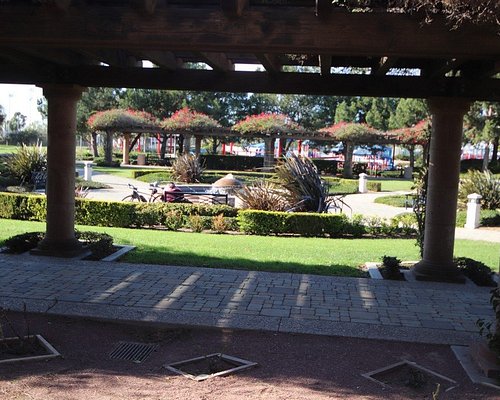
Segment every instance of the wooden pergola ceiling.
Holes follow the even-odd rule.
[[[390,12],[383,8],[369,12],[350,12],[333,6],[329,0],[41,0],[0,1],[0,82],[37,84],[66,83],[87,86],[131,87],[217,91],[408,97],[464,97],[477,100],[500,101],[500,37],[498,27],[469,25],[454,30],[438,17],[430,24],[423,24],[424,16]],[[234,67],[238,64],[254,64],[262,69],[256,72],[241,71]],[[302,66],[304,72],[287,72],[287,66]],[[205,63],[211,70],[194,69],[192,64]],[[144,61],[150,61],[156,68],[146,68]]]

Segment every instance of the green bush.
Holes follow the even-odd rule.
[[[245,233],[261,235],[280,234],[295,234],[303,236],[323,236],[338,237],[343,235],[345,231],[349,231],[347,216],[340,214],[298,213],[293,213],[251,210],[241,210],[238,214],[238,221],[241,231]]]
[[[3,244],[8,248],[7,252],[17,254],[23,253],[32,249],[37,246],[40,241],[44,238],[45,234],[44,232],[29,232],[9,237]]]
[[[168,210],[164,215],[163,213],[163,218],[161,221],[162,225],[164,225],[168,230],[172,230],[175,231],[181,228],[185,225],[185,218],[181,211],[179,210],[171,209],[173,210]],[[189,216],[192,217],[193,215]]]
[[[111,163],[109,163],[102,157],[95,157],[93,161],[96,166],[101,167],[120,167],[120,165],[122,160],[117,158],[113,158],[111,161]]]
[[[113,242],[113,238],[109,234],[97,232],[89,231],[76,231],[75,235],[77,239],[85,243],[92,254],[92,255],[86,259],[99,260],[113,253],[114,249]]]
[[[188,217],[188,225],[193,232],[201,232],[205,229],[205,225],[202,217],[198,215],[192,215]]]
[[[363,223],[363,215],[358,214],[354,214],[351,218],[348,223],[345,230],[345,233],[355,238],[359,238],[360,237],[364,234],[366,233],[366,229]]]
[[[459,257],[454,260],[459,270],[466,276],[479,286],[489,286],[491,287],[496,286],[496,282],[492,278],[492,272],[490,268],[483,263],[466,257]]]
[[[19,148],[17,152],[11,156],[9,161],[7,164],[7,169],[11,175],[15,177],[21,183],[29,183],[31,180],[31,176],[33,172],[39,172],[46,171],[47,165],[47,159],[46,150],[41,145],[27,146],[24,145]]]
[[[367,181],[367,188],[369,191],[376,192],[381,192],[382,188],[382,183],[380,182]]]
[[[467,196],[474,193],[482,195],[481,204],[484,209],[494,210],[500,207],[500,180],[489,171],[482,172],[473,170],[471,170],[460,180],[459,191],[459,200],[464,206],[467,202]]]

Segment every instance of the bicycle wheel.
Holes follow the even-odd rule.
[[[160,193],[159,193],[155,195],[151,198],[150,202],[161,202],[165,201],[163,199],[163,195]]]
[[[140,199],[132,195],[129,195],[125,197],[121,200],[123,201],[138,202],[142,201]]]

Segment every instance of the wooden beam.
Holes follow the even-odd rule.
[[[81,49],[78,51],[87,56],[111,66],[120,67],[138,67],[142,66],[141,62],[138,58],[127,52],[122,50],[99,50],[93,51],[91,50]]]
[[[480,79],[448,78],[434,79],[419,77],[391,76],[377,77],[369,75],[332,75],[325,77],[318,74],[291,73],[270,75],[263,72],[253,72],[231,71],[221,74],[214,71],[181,69],[171,72],[160,69],[101,67],[92,66],[82,67],[73,67],[33,70],[29,66],[0,64],[0,78],[3,83],[44,84],[54,83],[65,84],[76,84],[86,87],[128,87],[179,90],[244,92],[325,95],[383,97],[413,97],[418,98],[441,97],[460,97],[475,100],[500,101],[500,79]]]
[[[269,54],[257,53],[255,55],[258,60],[263,66],[267,72],[271,74],[275,74],[281,72],[282,70],[282,64],[277,56],[273,54]]]
[[[448,60],[447,60],[436,66],[424,72],[424,73],[432,78],[438,78],[444,76],[450,72],[459,68],[462,63],[463,65],[464,59],[453,58]]]
[[[241,17],[243,13],[248,6],[249,2],[249,0],[220,0],[220,4],[221,8],[227,15],[232,16]]]
[[[316,0],[316,5],[315,10],[316,16],[320,17],[321,18],[326,18],[330,16],[332,12],[332,0]]]
[[[157,7],[166,2],[163,0],[132,0],[132,4],[138,9],[144,12],[145,13],[150,15],[154,14]]]
[[[330,55],[323,54],[319,55],[319,64],[322,77],[323,76],[327,76],[331,74],[332,60],[332,59],[331,55]]]
[[[201,60],[203,62],[209,65],[214,71],[221,72],[225,72],[234,70],[234,64],[228,59],[224,53],[213,53],[199,52],[197,54]]]
[[[153,19],[132,15],[126,2],[105,6],[100,3],[75,3],[61,19],[52,13],[36,13],[36,7],[25,1],[19,5],[10,2],[2,3],[0,17],[0,44],[15,46],[34,45],[68,48],[105,48],[143,50],[261,53],[350,55],[371,57],[383,54],[388,57],[415,58],[497,58],[500,41],[496,26],[465,25],[458,30],[450,30],[444,18],[436,16],[431,24],[423,24],[423,16],[416,14],[412,15],[392,13],[361,13],[337,12],[321,22],[313,13],[304,12],[304,7],[269,6],[251,7],[245,13],[245,17],[235,21],[227,18],[221,9],[205,6],[157,8]],[[370,32],[368,41],[366,32]]]
[[[373,68],[372,69],[372,75],[378,76],[382,76],[386,75],[389,70],[395,65],[398,60],[397,58],[393,57],[382,57],[377,65]]]
[[[96,65],[97,63],[93,57],[90,57],[70,51],[64,51],[61,49],[51,49],[29,48],[23,48],[18,51],[18,53],[24,53],[30,56],[50,62],[55,64],[72,66],[81,65]]]
[[[135,52],[141,59],[150,61],[154,64],[165,69],[172,71],[182,67],[183,63],[181,59],[177,58],[174,53],[168,52],[156,51],[152,50],[152,51],[139,52]]]

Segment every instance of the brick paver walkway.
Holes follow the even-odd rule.
[[[134,321],[145,321],[184,325],[237,328],[416,341],[434,343],[466,344],[478,335],[475,321],[479,318],[492,319],[493,315],[488,288],[479,288],[470,283],[463,285],[431,283],[383,281],[370,279],[329,277],[284,273],[271,273],[231,270],[81,261],[0,254],[0,306],[16,310],[22,309],[24,302],[29,311],[43,312],[57,300],[57,304],[49,310],[52,313]]]

